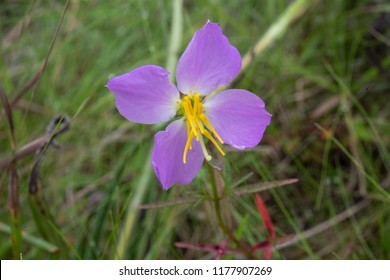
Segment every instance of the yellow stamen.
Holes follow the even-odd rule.
[[[225,153],[215,140],[210,133],[206,130],[205,129],[203,135],[205,135],[216,147],[223,156],[225,155]]]
[[[194,108],[193,113],[194,116],[197,116],[197,113],[199,101],[199,96],[197,93],[194,97],[194,101],[193,108]]]
[[[193,113],[194,119],[196,123],[197,126],[200,127],[200,123],[198,118],[197,117],[198,114],[197,114],[199,106],[198,105],[200,102],[199,98],[199,94],[195,94],[194,96],[194,100],[193,109],[194,107]],[[196,137],[196,141],[197,141],[201,140],[199,138],[200,134],[198,132],[198,135]],[[202,134],[202,129],[201,132]]]
[[[194,135],[193,131],[191,131],[188,137],[184,151],[183,156],[183,163],[186,164],[186,159],[187,153],[189,148],[192,149],[191,143],[192,141],[192,137],[193,139]]]
[[[200,94],[196,93],[190,97],[186,95],[182,100],[181,107],[182,107],[187,127],[187,140],[184,151],[183,156],[183,163],[186,164],[186,160],[188,152],[188,150],[192,150],[192,140],[195,136],[196,141],[200,142],[201,148],[206,160],[211,160],[212,158],[208,153],[204,142],[203,135],[212,142],[220,153],[221,153],[224,157],[225,153],[215,139],[216,138],[222,144],[224,143],[206,116],[203,111],[203,107],[201,98]]]
[[[187,135],[189,136],[191,132],[190,127],[189,121],[190,120],[186,119],[187,127]],[[190,142],[189,147],[190,150],[192,150],[192,142]]]
[[[209,130],[211,130],[211,131],[219,141],[222,144],[224,144],[223,140],[221,138],[215,130],[211,123],[209,121],[207,117],[205,116],[207,115],[202,114],[201,113],[200,118]]]
[[[188,120],[187,125],[189,124],[191,131],[193,131],[196,137],[197,136],[198,138],[198,133],[196,128],[195,125],[195,121],[193,117],[194,117],[192,113],[192,109],[190,101],[186,102],[186,99],[183,103],[183,106],[186,118]]]

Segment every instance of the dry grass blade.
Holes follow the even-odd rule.
[[[47,141],[42,144],[39,150],[37,150],[35,157],[35,161],[32,169],[29,184],[29,192],[34,195],[38,190],[38,178],[41,164],[48,148],[58,136],[66,131],[70,128],[70,118],[66,115],[58,115],[51,120],[46,130],[46,135]]]
[[[144,204],[137,207],[140,209],[151,209],[160,208],[182,204],[194,202],[200,199],[198,198],[196,198],[192,197],[194,198],[180,199],[179,199],[172,201],[156,202],[148,204]]]
[[[48,140],[46,136],[43,136],[32,141],[22,147],[15,153],[14,157],[10,157],[0,161],[0,169],[3,169],[7,167],[13,160],[13,159],[18,160],[23,158],[35,152],[42,147],[43,144],[47,142],[47,140]]]
[[[288,179],[270,182],[264,183],[258,183],[239,188],[239,190],[234,191],[235,194],[239,196],[241,195],[253,193],[260,192],[264,191],[283,186],[293,184],[299,181],[297,178],[290,178],[292,179]]]
[[[334,108],[338,105],[339,105],[341,97],[338,95],[330,98],[316,107],[311,114],[310,117],[315,119],[320,117],[324,115]]]
[[[62,125],[61,129],[56,130],[55,134],[51,135],[51,133],[46,133],[45,136],[40,137],[28,143],[22,147],[17,151],[13,157],[10,157],[1,161],[0,162],[0,169],[6,168],[12,161],[13,159],[18,160],[36,152],[38,150],[42,149],[45,145],[51,141],[60,134],[69,129],[69,120],[67,116],[64,117],[64,123],[66,120],[66,124]]]
[[[30,25],[32,18],[32,14],[28,14],[18,22],[17,21],[16,25],[11,28],[4,37],[1,43],[3,49],[6,49],[12,47],[12,44],[19,39],[22,35],[25,28],[29,25]]]
[[[50,115],[52,112],[53,111],[49,108],[37,103],[33,102],[27,102],[22,99],[14,106],[13,106],[11,102],[11,107],[15,109],[18,109],[22,111],[26,110],[33,113],[44,116]]]
[[[249,185],[245,187],[243,187],[238,190],[233,193],[238,196],[253,193],[260,192],[287,185],[295,183],[299,181],[299,180],[295,178],[270,182],[258,184]],[[192,197],[188,198],[180,198],[173,201],[155,202],[141,205],[137,208],[142,209],[150,209],[161,208],[171,206],[199,201],[203,198],[201,197]],[[207,197],[203,199],[208,199]]]
[[[11,103],[11,107],[14,107],[25,94],[38,82],[44,70],[47,63],[45,60],[45,63],[42,64],[39,69],[36,73],[23,87],[16,95],[14,99],[13,99]]]
[[[35,88],[31,96],[30,101],[32,100],[36,90],[39,84],[40,79],[47,65],[50,56],[53,49],[63,22],[63,21],[70,2],[69,0],[65,3],[61,17],[58,23],[53,37],[47,54],[43,63],[32,79],[30,79],[22,89],[17,93],[15,98],[14,99],[11,104],[12,106],[16,105],[19,100],[35,85]]]
[[[363,200],[358,203],[354,205],[342,212],[328,220],[322,223],[318,224],[318,225],[299,234],[282,243],[276,244],[274,248],[281,249],[286,248],[299,242],[304,239],[310,238],[316,235],[329,229],[335,225],[353,216],[360,211],[367,207],[371,203],[367,200]]]

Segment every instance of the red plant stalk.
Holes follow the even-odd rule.
[[[267,260],[271,259],[272,253],[272,246],[270,246],[270,244],[275,237],[275,232],[272,221],[269,214],[264,202],[259,193],[255,193],[255,200],[257,208],[262,218],[266,228],[269,234],[269,236],[268,240],[259,244],[261,246],[256,246],[252,249],[255,250],[264,249],[264,258]]]

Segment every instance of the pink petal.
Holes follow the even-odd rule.
[[[249,91],[237,89],[231,89],[219,93],[206,99],[204,106],[206,115],[213,126],[224,142],[235,148],[240,149],[250,148],[256,146],[260,141],[266,128],[270,124],[271,116],[265,109],[265,104],[259,97]]]
[[[229,43],[228,39],[223,34],[219,25],[208,21],[204,27],[195,33],[192,39],[179,61],[177,66],[176,77],[178,88],[181,92],[186,94],[195,93],[199,93],[203,95],[210,93],[219,86],[224,85],[228,85],[231,80],[238,74],[241,68],[241,58],[237,49]]]
[[[133,122],[147,124],[154,124],[168,121],[175,116],[177,109],[177,101],[179,101],[179,93],[175,86],[169,81],[169,72],[161,67],[153,65],[146,65],[135,69],[132,71],[115,77],[108,81],[107,86],[111,92],[115,95],[117,109],[124,117]]]
[[[154,147],[152,153],[152,163],[155,173],[165,190],[169,189],[174,184],[189,184],[199,171],[202,165],[204,158],[199,142],[195,142],[195,137],[192,142],[192,150],[189,150],[187,154],[187,163],[183,164],[183,156],[184,150],[187,140],[187,130],[185,122],[181,119],[170,123],[165,131],[161,131],[156,134],[155,137]]]

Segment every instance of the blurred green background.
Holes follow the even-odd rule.
[[[357,0],[301,1],[267,0],[225,1],[221,0],[179,1],[150,0],[144,1],[105,1],[101,0],[41,1],[1,0],[0,5],[0,82],[3,88],[3,105],[7,103],[0,112],[0,258],[40,259],[214,259],[216,253],[203,250],[199,244],[219,244],[227,237],[218,225],[210,198],[210,180],[206,165],[189,186],[175,186],[168,191],[162,190],[151,168],[149,157],[154,133],[165,126],[148,126],[131,123],[117,113],[114,97],[104,86],[109,78],[145,64],[166,65],[179,57],[195,32],[209,19],[222,27],[224,33],[243,56],[254,47],[271,26],[288,21],[287,28],[254,57],[234,83],[234,87],[249,90],[263,99],[273,118],[259,147],[245,151],[231,151],[225,156],[223,178],[227,191],[221,202],[224,221],[239,239],[252,246],[267,239],[268,233],[256,207],[253,194],[237,196],[234,191],[263,187],[265,183],[297,177],[299,182],[260,192],[276,230],[272,259],[390,259],[390,152],[389,94],[390,86],[390,7],[389,1]],[[60,113],[70,116],[70,129],[56,138],[57,149],[52,145],[31,147],[31,143],[42,138],[52,118]],[[39,158],[38,194],[29,194],[31,172],[38,159],[33,156],[38,147],[42,147],[47,153]],[[290,22],[286,10],[296,3],[296,19]],[[223,255],[224,259],[239,259],[247,256],[234,252]],[[179,248],[177,242],[192,244],[197,248]],[[152,209],[139,209],[140,204],[151,204]],[[42,74],[37,76],[46,59],[47,64]],[[30,80],[32,85],[26,92],[22,90]],[[13,134],[8,121],[12,113]],[[159,205],[167,200],[176,205]],[[26,153],[12,161],[21,151]],[[263,257],[261,250],[255,256]]]

